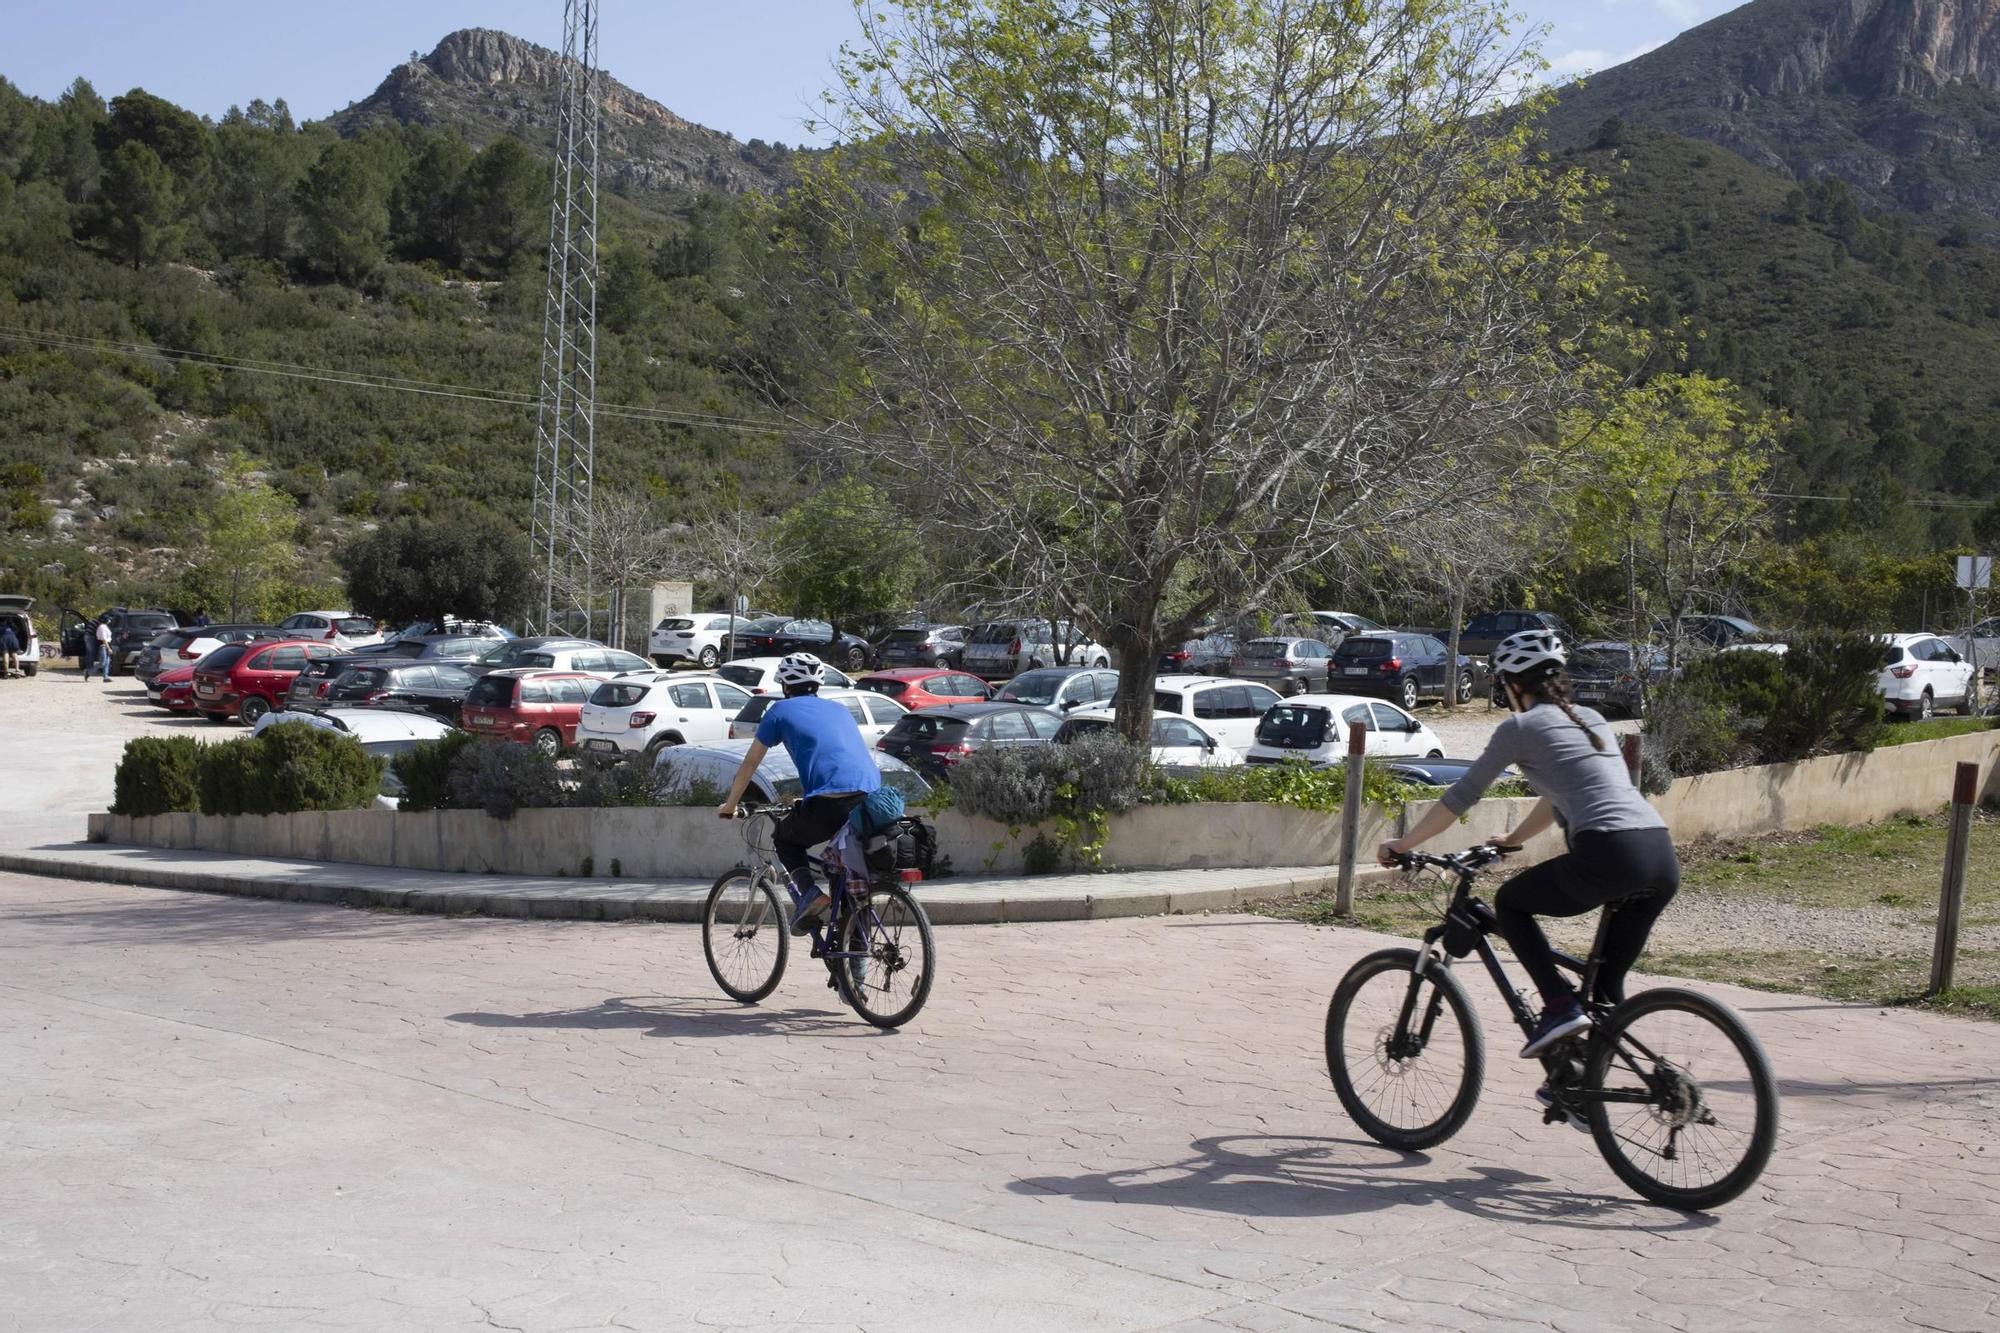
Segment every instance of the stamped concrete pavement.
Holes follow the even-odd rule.
[[[1784,1143],[1760,1187],[1714,1216],[1679,1216],[1628,1197],[1583,1136],[1538,1122],[1528,1068],[1497,1057],[1479,1111],[1463,1134],[1428,1154],[1394,1154],[1362,1139],[1344,1119],[1322,1069],[1320,1023],[1334,979],[1378,937],[1231,915],[943,929],[932,1004],[910,1029],[879,1034],[843,1011],[802,959],[763,1008],[737,1008],[717,995],[687,926],[417,917],[0,875],[0,1326],[25,1329],[354,1328],[1311,1329],[1986,1331],[2000,1326],[2000,1029],[1963,1020],[1724,990],[1764,1038],[1787,1093]],[[1490,1034],[1502,1036],[1497,1002],[1481,997]]]

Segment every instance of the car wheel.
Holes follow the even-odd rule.
[[[1926,689],[1922,694],[1919,701],[1916,716],[1919,721],[1927,721],[1932,719],[1935,713],[1933,696],[1930,690]]]
[[[24,663],[21,668],[25,677],[35,677],[38,673],[38,663]]]
[[[846,669],[851,672],[858,672],[864,670],[867,665],[867,657],[865,649],[859,647],[855,647],[848,650],[845,656]]]
[[[656,738],[648,744],[645,752],[649,760],[656,760],[659,754],[666,749],[684,743],[681,737],[670,733]]]
[[[1100,654],[1093,664],[1096,669],[1108,669],[1110,665],[1109,656]]]
[[[1442,750],[1433,749],[1427,753],[1426,757],[1430,759],[1438,759],[1444,757]]]
[[[940,670],[951,669],[953,665],[951,659],[947,656],[938,656],[933,663],[933,667]]]
[[[1405,677],[1402,682],[1400,697],[1402,705],[1406,711],[1414,711],[1419,701],[1419,691],[1417,682],[1414,677]]]
[[[254,727],[256,723],[271,711],[269,704],[260,697],[252,696],[245,699],[240,706],[239,715],[244,725]]]
[[[1280,693],[1287,697],[1295,696],[1304,692],[1303,682],[1293,678],[1286,678],[1282,683]]]
[[[535,735],[532,742],[535,749],[545,756],[554,757],[560,752],[562,745],[560,733],[554,729],[541,729]]]
[[[1470,703],[1473,697],[1475,688],[1474,676],[1468,671],[1461,674],[1458,684],[1458,702],[1462,704]]]
[[[664,670],[672,667],[674,659],[667,655],[655,654],[650,657],[656,667]]]
[[[713,670],[719,663],[719,654],[717,649],[711,646],[702,648],[697,659],[698,665],[704,670]]]

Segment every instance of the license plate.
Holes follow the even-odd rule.
[[[1577,698],[1581,700],[1595,700],[1602,699],[1605,695],[1605,691],[1598,689],[1583,688],[1579,687],[1576,692]]]
[[[1343,669],[1343,674],[1350,676],[1364,676],[1368,674],[1368,669],[1364,667],[1348,667]]]
[[[215,686],[207,684],[201,684],[196,687],[196,693],[204,697],[212,697],[218,692]]]
[[[618,747],[612,741],[597,739],[589,739],[584,742],[585,747],[592,750],[610,752],[616,752]]]

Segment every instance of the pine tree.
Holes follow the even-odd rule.
[[[97,231],[115,257],[135,269],[173,256],[179,250],[181,207],[172,173],[149,146],[131,140],[116,148],[104,173],[98,208]]]

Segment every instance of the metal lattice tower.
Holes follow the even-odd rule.
[[[592,628],[591,545],[596,357],[597,233],[597,185],[601,99],[595,0],[565,0],[543,343],[540,368],[532,538],[535,558],[545,574],[541,627],[548,633],[571,633]]]

